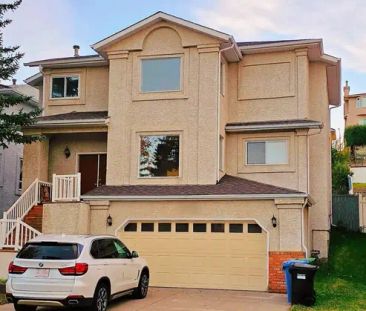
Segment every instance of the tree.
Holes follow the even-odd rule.
[[[28,126],[34,124],[41,112],[41,108],[36,108],[30,112],[25,112],[21,109],[12,109],[13,111],[9,113],[9,108],[13,107],[20,104],[28,102],[32,97],[17,95],[10,93],[0,95],[0,147],[7,148],[9,143],[15,143],[19,144],[30,143],[41,139],[40,135],[24,136],[21,131],[22,127]],[[3,34],[1,30],[0,35],[0,80],[8,80],[13,77],[19,68],[19,62],[24,55],[23,53],[19,52],[19,46],[4,46],[3,39]],[[12,22],[12,20],[5,18],[5,13],[9,11],[13,11],[17,9],[22,2],[22,0],[18,0],[8,4],[0,3],[0,30],[4,28]]]
[[[339,151],[333,147],[331,152],[332,168],[332,189],[333,193],[338,194],[347,194],[349,190],[348,181],[348,176],[352,174],[349,167],[349,154],[347,150]]]

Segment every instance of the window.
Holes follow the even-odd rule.
[[[72,260],[76,259],[80,256],[83,246],[79,244],[67,243],[41,242],[43,243],[29,243],[21,250],[17,256],[17,258],[24,259],[33,259],[38,260],[42,259],[49,260]]]
[[[189,224],[187,223],[176,223],[176,232],[189,232]]]
[[[130,223],[126,225],[124,229],[125,232],[136,232],[137,230],[137,223]]]
[[[171,230],[171,223],[159,223],[158,226],[158,231],[161,232],[170,232]]]
[[[356,108],[365,108],[366,106],[366,97],[358,97],[356,100]]]
[[[17,180],[16,193],[20,194],[22,190],[22,185],[23,167],[23,158],[21,157],[19,157],[18,164],[17,170],[18,168],[17,175]]]
[[[212,223],[211,226],[211,232],[216,233],[224,233],[225,231],[225,225],[222,223]]]
[[[243,233],[243,224],[231,224],[230,223],[229,228],[230,233]]]
[[[94,258],[100,259],[104,259],[119,258],[119,254],[115,246],[114,241],[115,240],[109,239],[102,239],[97,241],[98,249],[97,257]]]
[[[169,136],[141,136],[140,147],[139,177],[179,177],[179,135],[171,135]]]
[[[167,57],[165,58],[161,58],[141,59],[141,91],[145,93],[150,92],[178,91],[181,89],[181,57]]]
[[[359,121],[359,125],[366,125],[366,119],[362,119],[360,120]]]
[[[77,76],[67,76],[63,77],[52,77],[52,88],[51,97],[54,98],[69,98],[78,97],[79,95],[79,77]]]
[[[248,233],[262,233],[262,228],[257,224],[248,224]]]
[[[258,165],[262,164],[267,165],[284,164],[288,164],[288,141],[284,140],[271,140],[267,141],[251,141],[247,142],[247,164],[252,165]]]
[[[121,241],[117,240],[113,240],[113,242],[119,256],[117,257],[120,258],[130,258],[131,256],[130,252],[127,248]]]
[[[153,232],[154,230],[154,223],[142,223],[141,226],[141,231],[144,232]]]
[[[207,231],[206,226],[206,224],[204,223],[194,223],[193,226],[193,232],[205,232]]]

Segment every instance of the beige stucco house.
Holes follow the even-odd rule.
[[[350,94],[350,87],[347,80],[345,86],[343,87],[344,95],[344,113],[345,127],[356,125],[366,125],[366,93]]]
[[[160,286],[284,291],[281,263],[288,258],[308,256],[313,252],[319,252],[321,257],[327,257],[329,240],[331,192],[330,153],[330,120],[329,107],[340,105],[340,59],[324,54],[322,39],[257,42],[237,42],[231,35],[161,12],[159,12],[92,45],[97,55],[79,56],[77,46],[73,57],[35,61],[25,65],[40,68],[40,73],[28,79],[28,83],[41,89],[44,114],[33,127],[24,130],[27,135],[42,133],[48,139],[24,147],[24,190],[37,179],[52,183],[53,202],[43,206],[43,232],[92,234],[107,233],[118,235],[127,245],[146,257],[151,267],[151,284]]]

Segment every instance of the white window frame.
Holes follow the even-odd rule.
[[[182,92],[183,90],[183,72],[184,68],[183,63],[183,56],[181,55],[163,55],[161,56],[144,56],[140,57],[140,67],[139,88],[139,92],[142,94],[167,93]],[[180,60],[180,68],[179,66],[180,74],[179,89],[173,90],[167,90],[147,91],[143,91],[142,89],[143,75],[143,60],[148,60],[169,59],[167,58],[179,58]]]
[[[257,140],[246,140],[244,144],[245,144],[245,154],[244,152],[245,157],[244,161],[245,165],[250,166],[285,166],[290,164],[289,144],[290,143],[289,140],[285,139],[261,139]],[[248,143],[265,143],[266,145],[266,142],[284,142],[286,143],[287,161],[286,163],[262,163],[254,164],[248,163]]]
[[[49,99],[51,100],[55,100],[74,99],[79,99],[80,97],[80,89],[81,85],[80,80],[80,74],[68,74],[64,75],[52,75],[50,81],[50,94]],[[66,91],[67,82],[66,84],[67,79],[65,79],[70,77],[77,77],[78,79],[78,95],[73,97],[67,96],[66,97],[67,89]],[[64,97],[53,97],[52,94],[53,84],[53,80],[56,78],[64,78]]]
[[[158,133],[139,133],[138,136],[138,155],[137,176],[138,179],[148,179],[146,180],[153,179],[177,179],[182,177],[182,134],[180,133],[170,133],[172,132],[166,133],[162,133],[156,132]],[[141,138],[145,136],[178,136],[179,138],[179,157],[178,161],[179,165],[178,172],[178,176],[140,176],[140,158],[141,152],[140,148],[141,144]]]

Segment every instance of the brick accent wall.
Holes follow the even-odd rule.
[[[271,251],[273,252],[269,252],[269,291],[272,292],[282,293],[286,293],[286,288],[284,272],[282,270],[282,266],[283,262],[291,259],[304,258],[306,253],[300,251],[296,252],[290,252],[292,251],[287,252],[281,251],[283,252],[275,252]]]

